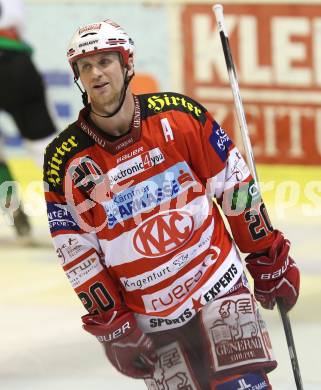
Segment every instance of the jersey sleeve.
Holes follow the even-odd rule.
[[[198,122],[195,131],[191,132],[193,134],[189,141],[190,158],[194,169],[206,187],[209,195],[215,198],[226,216],[236,243],[242,252],[248,253],[261,251],[270,247],[275,237],[276,233],[271,225],[265,206],[255,182],[241,154],[228,135],[206,110],[206,119],[202,123]]]
[[[49,227],[55,249],[63,269],[65,273],[76,293],[89,313],[96,314],[112,310],[118,310],[122,306],[122,299],[117,285],[102,260],[102,253],[96,232],[91,228],[93,225],[92,215],[90,211],[80,212],[86,209],[88,200],[72,184],[72,180],[68,181],[67,185],[61,185],[60,180],[53,180],[49,173],[52,166],[52,157],[47,149],[44,161],[44,174],[45,196]]]

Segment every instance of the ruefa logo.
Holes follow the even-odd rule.
[[[204,261],[204,262],[191,270],[179,278],[176,279],[174,283],[159,291],[155,293],[142,296],[145,306],[146,312],[161,311],[169,308],[174,306],[185,298],[199,282],[206,272],[210,269],[212,264],[210,262]]]

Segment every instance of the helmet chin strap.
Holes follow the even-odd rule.
[[[82,101],[84,106],[86,107],[88,104],[88,95],[86,91],[82,89],[78,82],[76,77],[74,77],[74,82],[80,91],[82,95]]]
[[[134,75],[134,74],[127,78],[128,74],[128,70],[127,67],[125,72],[124,79],[124,83],[121,92],[118,105],[114,111],[112,113],[104,115],[99,114],[92,109],[92,106],[91,108],[91,112],[97,116],[105,118],[109,118],[117,114],[121,108],[124,102],[126,96],[126,92],[129,84]],[[82,94],[82,99],[84,106],[88,106],[88,96],[86,91],[82,89],[76,79],[74,81],[81,92]]]

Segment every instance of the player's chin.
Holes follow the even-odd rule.
[[[102,95],[101,103],[105,108],[107,107],[111,109],[112,109],[118,105],[119,101],[119,99],[117,95],[115,94],[107,94],[103,96]]]
[[[94,91],[90,97],[90,99],[93,105],[104,107],[109,105],[111,100],[112,100],[109,94],[104,94],[95,92]]]
[[[104,88],[93,88],[91,92],[92,97],[95,99],[99,100],[108,99],[108,96],[110,96],[110,93],[111,92]]]

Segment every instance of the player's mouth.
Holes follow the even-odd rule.
[[[101,83],[93,85],[93,88],[99,91],[104,89],[108,84],[109,86],[109,83],[107,82],[103,82],[105,83]]]

